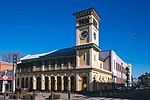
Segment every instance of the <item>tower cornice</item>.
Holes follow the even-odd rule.
[[[101,47],[100,49],[96,44],[92,43],[88,43],[88,44],[79,45],[75,47],[76,50],[87,49],[91,48],[95,48],[99,51],[101,51]]]
[[[74,13],[73,14],[76,18],[80,18],[88,15],[92,15],[95,16],[95,17],[98,21],[102,19],[101,18],[97,11],[96,11],[94,7],[84,10]]]

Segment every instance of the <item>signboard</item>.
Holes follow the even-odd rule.
[[[5,74],[2,78],[5,80],[9,79],[8,78]]]

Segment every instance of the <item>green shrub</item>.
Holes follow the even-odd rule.
[[[52,99],[50,98],[55,99],[60,99],[61,98],[60,94],[51,94],[53,95],[49,95],[49,99]]]
[[[35,99],[36,94],[30,94],[24,93],[23,95],[22,93],[22,98],[25,99]]]
[[[10,94],[10,99],[19,99],[19,95],[17,94]]]

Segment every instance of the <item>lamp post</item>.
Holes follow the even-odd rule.
[[[15,53],[13,53],[13,75],[12,79],[13,77],[12,84],[12,93],[16,92],[15,91],[15,73],[16,75],[15,70],[15,65],[17,69],[17,54]]]

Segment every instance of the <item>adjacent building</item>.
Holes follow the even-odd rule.
[[[125,62],[112,50],[107,50],[103,51],[100,51],[100,57],[103,59],[104,63],[103,62],[104,69],[109,70],[112,72],[113,78],[114,80],[113,81],[118,84],[125,84],[127,86],[131,86],[132,79],[131,74],[132,76],[132,65]]]
[[[11,86],[13,73],[12,69],[13,71],[13,67],[12,63],[5,62],[0,60],[0,90],[3,94],[6,90],[10,90],[11,88]]]
[[[111,66],[112,61],[116,61],[115,66],[117,62],[119,64],[120,64],[119,60],[116,59],[118,58],[108,59],[111,63],[107,63],[107,57],[103,56],[101,58],[101,49],[99,46],[99,22],[101,19],[100,15],[97,12],[94,8],[90,8],[73,14],[75,16],[76,20],[76,46],[73,46],[73,47],[56,50],[46,53],[31,55],[30,54],[22,58],[21,57],[21,62],[17,65],[16,86],[18,88],[27,88],[31,91],[35,90],[42,91],[93,91],[97,91],[107,89],[112,89],[112,87],[111,83],[113,82],[125,84],[125,80],[127,79],[125,69],[125,63],[121,60],[123,64],[122,68],[124,72],[123,73],[121,69],[121,75],[116,66],[114,71],[113,65]]]

